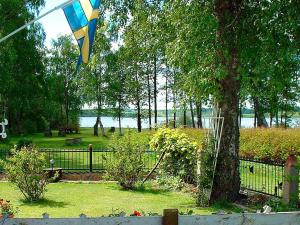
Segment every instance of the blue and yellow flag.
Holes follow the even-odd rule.
[[[63,10],[70,26],[77,41],[80,49],[80,55],[78,63],[78,67],[82,62],[87,64],[92,50],[92,47],[96,30],[98,16],[99,14],[100,0],[79,0],[74,2],[70,5],[66,6]]]

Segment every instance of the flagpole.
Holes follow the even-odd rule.
[[[67,1],[57,6],[45,13],[31,21],[22,26],[9,34],[4,37],[0,39],[0,43],[4,42],[6,40],[20,31],[24,29],[32,24],[37,21],[51,13],[57,10],[67,6],[78,0],[67,0]]]

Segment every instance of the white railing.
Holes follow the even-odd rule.
[[[73,218],[57,219],[53,218],[43,219],[5,219],[0,220],[0,225],[14,225],[18,224],[35,225],[65,225],[69,224],[76,225],[178,225],[176,224],[183,225],[285,225],[287,224],[296,225],[300,224],[300,212],[286,212],[288,213],[252,214],[235,214],[217,215],[195,216],[179,216],[178,221],[173,224],[168,223],[168,221],[159,216],[147,217],[111,217],[89,218]]]

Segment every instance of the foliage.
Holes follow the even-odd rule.
[[[272,198],[270,199],[264,204],[270,206],[272,208],[272,212],[283,212],[294,211],[298,211],[298,207],[296,206],[292,207],[286,204],[285,205],[281,199]]]
[[[196,164],[196,160],[197,144],[189,139],[187,135],[175,129],[164,128],[160,128],[153,136],[150,142],[150,148],[156,151],[160,154],[165,154],[165,155],[161,164],[160,167],[167,175],[180,177],[184,182],[195,183]]]
[[[0,220],[2,216],[3,217],[5,218],[6,216],[10,217],[15,215],[17,211],[18,210],[14,208],[10,202],[10,201],[2,199],[0,199]]]
[[[20,150],[25,147],[31,147],[33,143],[31,139],[26,138],[22,138],[20,139],[19,139],[16,145],[16,149],[19,150]]]
[[[108,163],[108,169],[107,173],[110,178],[118,182],[120,186],[121,186],[125,189],[131,189],[135,188],[137,182],[141,180],[143,175],[144,164],[143,157],[145,149],[145,145],[138,140],[132,133],[131,130],[122,137],[114,136],[111,144],[108,148],[114,152],[114,160]]]
[[[160,172],[157,176],[156,179],[157,183],[162,187],[167,190],[181,190],[184,186],[184,184],[182,180],[179,176],[171,176]]]
[[[202,144],[201,151],[199,156],[200,168],[200,173],[197,178],[198,184],[198,189],[197,204],[200,206],[208,206],[209,204],[210,193],[212,188],[213,176],[214,170],[215,148],[214,149],[215,144],[215,140],[211,137],[205,137]]]
[[[31,201],[35,201],[41,198],[46,190],[47,180],[46,173],[42,170],[46,167],[46,162],[45,155],[40,153],[36,148],[32,146],[33,147],[24,147],[20,150],[13,149],[12,151],[13,157],[9,158],[7,162],[1,162],[4,164],[4,168],[6,172],[8,180],[16,185],[24,196],[26,200]]]
[[[48,95],[51,100],[47,107],[48,112],[47,116],[50,121],[50,126],[56,128],[78,128],[79,120],[78,116],[80,112],[81,101],[81,97],[79,94],[79,82],[80,78],[76,69],[79,54],[77,45],[74,44],[71,35],[65,35],[63,36],[59,36],[56,40],[52,40],[51,47],[46,58],[47,64],[47,83],[51,85],[47,90]]]
[[[257,159],[264,160],[270,160],[274,161],[285,162],[288,156],[292,154],[296,155],[300,155],[300,129],[279,129],[281,128],[264,129],[242,129],[241,134],[240,156],[244,157]]]

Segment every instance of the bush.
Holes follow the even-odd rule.
[[[263,160],[267,160],[280,161],[285,162],[288,156],[292,154],[300,156],[300,129],[289,129],[271,128],[262,129],[241,129],[240,146],[240,156],[243,157],[258,159]]]
[[[23,123],[23,132],[26,134],[33,134],[37,132],[37,126],[36,121],[30,119],[26,119]]]
[[[4,165],[4,167],[8,180],[16,185],[24,196],[26,200],[31,201],[35,201],[41,198],[45,191],[47,183],[47,178],[45,172],[42,170],[46,167],[46,162],[45,155],[40,153],[35,147],[24,147],[20,150],[13,149],[12,151],[13,157],[9,158],[7,162],[2,162]]]
[[[18,141],[16,145],[16,149],[19,150],[25,147],[30,147],[28,148],[32,147],[33,143],[31,139],[23,138],[22,138],[19,140]]]
[[[10,202],[11,201],[3,200],[5,199],[0,199],[0,221],[2,217],[3,218],[13,218],[15,214],[17,211],[18,210],[14,208]]]
[[[184,184],[180,177],[176,176],[178,177],[171,176],[161,173],[157,176],[156,180],[158,184],[162,187],[167,190],[176,190],[174,191],[181,190],[184,186]]]
[[[280,162],[285,162],[289,155],[294,154],[300,156],[300,128],[291,128],[287,129],[277,128],[250,128],[248,129],[240,129],[240,156],[250,158],[262,160],[268,160]],[[179,129],[183,132],[187,134],[189,138],[198,142],[200,145],[204,135],[204,130],[196,129],[192,129]]]
[[[115,135],[113,136],[111,145],[109,147],[114,153],[114,159],[109,163],[107,173],[109,178],[114,180],[118,182],[120,186],[121,186],[125,189],[133,189],[138,181],[141,181],[143,175],[144,165],[143,157],[145,151],[145,147],[144,143],[139,141],[130,131],[122,137]]]
[[[215,151],[215,141],[214,137],[210,136],[210,138],[206,137],[203,140],[199,157],[200,165],[200,175],[198,175],[198,186],[197,201],[197,205],[202,207],[206,207],[209,206],[209,201],[213,178],[214,169]]]
[[[164,159],[161,163],[160,168],[167,174],[171,176],[178,177],[185,182],[190,183],[196,183],[196,160],[197,146],[196,142],[191,141],[186,134],[180,133],[179,130],[166,128],[160,128],[157,132],[153,137],[150,142],[150,148],[157,151],[161,154],[165,153]]]

